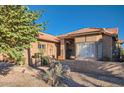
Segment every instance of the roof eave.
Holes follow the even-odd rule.
[[[38,40],[43,41],[49,42],[58,43],[60,42],[60,40],[52,41],[54,40],[49,40],[38,38],[37,37]]]
[[[92,32],[88,32],[82,33],[70,34],[65,35],[61,36],[59,36],[57,37],[61,39],[62,38],[67,38],[72,37],[73,38],[74,37],[81,36],[85,35],[83,36],[88,35],[100,34],[103,33],[99,31],[96,31]]]

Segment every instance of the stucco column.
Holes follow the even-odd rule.
[[[61,52],[60,50],[61,58],[63,61],[65,58],[65,40],[63,39],[61,40],[60,41],[60,48]]]
[[[24,52],[24,57],[25,61],[24,59],[25,63],[24,66],[29,66],[29,62],[28,53],[28,49],[25,49]]]

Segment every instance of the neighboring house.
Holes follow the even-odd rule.
[[[102,60],[113,61],[113,55],[118,55],[118,46],[116,44],[118,40],[118,29],[116,28],[82,28],[84,29],[79,29],[79,30],[62,35],[58,36],[58,37],[60,40],[60,45],[61,51],[60,49],[60,54],[59,58],[64,60],[65,59],[75,59],[80,60],[84,59],[91,60],[89,59],[98,60]]]

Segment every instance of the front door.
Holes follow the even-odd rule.
[[[76,46],[76,55],[77,59],[85,59],[94,58],[95,56],[95,43],[77,43]]]

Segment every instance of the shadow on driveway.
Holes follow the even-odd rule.
[[[69,87],[88,87],[83,85],[82,85],[76,82],[70,78],[64,77],[65,78],[61,78],[62,82],[68,86]]]
[[[90,73],[84,73],[82,74],[86,75],[90,77],[92,77],[99,80],[105,81],[111,83],[117,84],[121,86],[124,86],[124,78],[115,76],[113,75],[108,75],[97,73],[92,73],[94,72]]]
[[[96,79],[104,81],[110,83],[117,84],[121,86],[124,86],[124,71],[123,73],[124,69],[124,63],[110,62],[99,62],[95,61],[97,62],[93,61],[95,62],[86,61],[70,60],[64,60],[66,61],[62,61],[60,62],[64,65],[68,65],[71,69],[71,71],[82,73],[90,77],[92,77]]]

